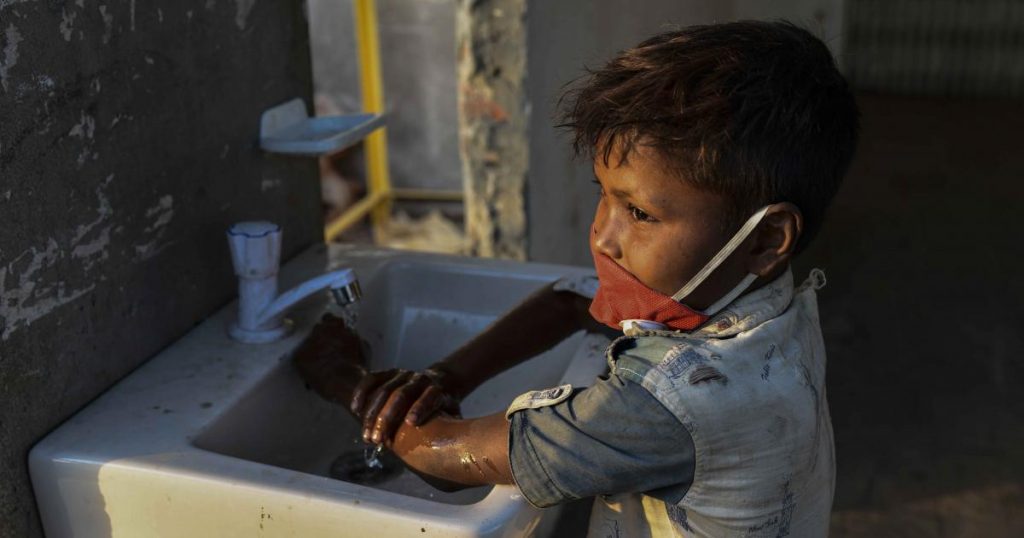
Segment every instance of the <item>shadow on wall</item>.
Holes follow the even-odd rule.
[[[1024,160],[1019,135],[1024,126],[1024,101],[979,101],[861,95],[863,129],[857,157],[818,238],[796,264],[798,277],[814,266],[826,268],[829,284],[819,295],[828,354],[828,392],[836,435],[837,479],[832,536],[1024,536],[1024,404],[1017,395],[1024,381],[1023,282],[1019,276],[1019,200],[1024,199]]]

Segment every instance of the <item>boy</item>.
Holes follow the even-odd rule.
[[[858,126],[856,105],[826,46],[811,34],[786,22],[742,22],[686,28],[658,35],[619,55],[568,96],[567,125],[574,129],[576,153],[590,156],[601,195],[589,238],[599,283],[592,301],[585,282],[560,282],[542,289],[451,356],[421,373],[396,370],[359,375],[357,387],[323,389],[337,398],[351,397],[351,410],[364,421],[364,439],[388,446],[419,474],[439,485],[516,484],[526,499],[538,507],[595,495],[590,536],[826,536],[834,482],[833,438],[824,387],[825,359],[814,293],[825,281],[817,270],[805,284],[794,288],[788,262],[811,239],[852,158]],[[579,329],[599,330],[600,324],[625,332],[608,347],[609,373],[584,390],[566,386],[523,394],[504,412],[477,419],[458,419],[458,401],[493,375],[548,348]],[[317,377],[307,364],[307,379]]]

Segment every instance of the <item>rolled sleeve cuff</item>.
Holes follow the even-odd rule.
[[[527,431],[529,426],[526,412],[515,412],[510,416],[509,447],[509,458],[513,479],[526,500],[532,505],[539,508],[545,508],[574,498],[563,492],[551,478],[534,448]]]

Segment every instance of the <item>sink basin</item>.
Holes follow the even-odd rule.
[[[290,338],[264,345],[240,344],[227,337],[225,328],[236,307],[230,304],[119,383],[40,442],[30,453],[30,471],[47,536],[408,536],[543,536],[557,518],[557,510],[539,510],[529,506],[512,486],[478,487],[452,493],[438,492],[407,470],[375,486],[363,485],[332,477],[332,461],[362,451],[358,424],[343,409],[322,400],[304,385],[288,359],[326,307],[326,296],[311,299],[291,313],[297,329]],[[282,285],[286,287],[334,267],[353,267],[364,288],[356,327],[372,348],[372,368],[422,368],[449,353],[545,282],[586,271],[580,268],[351,248],[320,247],[311,249],[282,268]],[[553,349],[487,382],[465,400],[462,414],[475,417],[502,410],[518,393],[564,383],[585,384],[605,366],[597,336],[577,334]]]

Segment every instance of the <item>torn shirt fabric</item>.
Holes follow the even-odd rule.
[[[641,386],[613,375],[600,378],[589,388],[565,391],[566,386],[555,388],[565,392],[534,391],[510,407],[510,460],[514,478],[525,498],[535,506],[544,507],[575,499],[618,492],[647,492],[674,503],[679,501],[689,486],[694,466],[693,445],[688,433],[678,419]]]
[[[824,385],[825,355],[819,324],[815,291],[823,281],[819,271],[796,290],[788,271],[774,281],[743,296],[694,331],[639,330],[610,344],[607,354],[611,372],[591,397],[587,388],[549,405],[527,406],[511,413],[510,444],[513,474],[525,496],[539,505],[596,494],[590,529],[590,536],[827,536],[835,473],[832,431]],[[633,393],[638,388],[647,393],[647,400]]]

